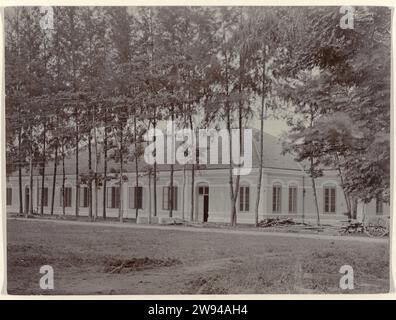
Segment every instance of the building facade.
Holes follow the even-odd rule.
[[[160,164],[157,175],[157,217],[169,217],[171,205],[173,206],[172,217],[200,222],[230,222],[231,203],[228,165],[198,165],[195,171],[193,187],[190,167],[174,166],[173,200],[171,199],[170,180],[170,166]],[[282,149],[278,139],[266,134],[264,141],[264,153],[263,172],[259,208],[259,220],[270,217],[292,217],[298,220],[316,221],[316,209],[311,179],[291,156],[281,154]],[[106,217],[118,217],[121,205],[124,218],[136,218],[136,207],[140,217],[154,216],[153,177],[149,178],[142,160],[139,165],[139,185],[136,187],[136,174],[133,163],[125,164],[124,181],[121,190],[115,174],[119,164],[109,161],[109,175],[116,177],[106,183]],[[347,205],[337,172],[333,170],[324,170],[323,176],[315,179],[320,217],[322,222],[347,219]],[[238,223],[253,224],[259,171],[257,140],[254,144],[253,167],[249,175],[240,177],[239,197],[236,202]],[[53,167],[49,163],[45,176],[44,189],[41,190],[42,178],[37,171],[34,175],[33,193],[30,192],[30,180],[27,170],[23,171],[22,184],[22,192],[24,211],[28,211],[30,196],[33,196],[33,206],[34,212],[40,213],[42,191],[44,213],[49,214],[51,210],[53,178]],[[62,200],[62,168],[58,164],[54,196],[54,215],[63,215],[63,199],[65,203],[65,215],[75,215],[76,195],[76,177],[74,173],[74,155],[67,157],[65,192],[65,196]],[[7,179],[7,212],[19,212],[19,182],[17,172],[13,172]],[[371,215],[389,215],[389,206],[378,199],[373,201],[365,206],[365,213]],[[79,197],[79,216],[89,215],[89,191],[87,185],[80,184]],[[93,194],[93,212],[97,211],[99,218],[103,213],[103,187],[100,186],[97,193],[97,200]],[[87,153],[81,152],[79,173],[88,173]],[[98,172],[104,172],[100,166]]]

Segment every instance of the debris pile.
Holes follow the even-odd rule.
[[[280,226],[299,225],[303,223],[296,222],[291,218],[267,218],[259,222],[258,226],[261,227],[273,227]]]
[[[364,233],[364,227],[363,223],[359,222],[349,222],[349,223],[341,227],[340,230],[341,233],[350,233],[348,234],[355,233]]]
[[[139,271],[143,270],[156,268],[161,267],[168,267],[182,263],[179,261],[181,260],[168,258],[169,259],[153,259],[146,257],[144,258],[118,259],[112,259],[107,262],[105,266],[104,272],[112,274],[115,273],[126,273],[134,271]]]

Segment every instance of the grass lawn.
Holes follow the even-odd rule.
[[[45,222],[7,220],[8,251],[7,260],[8,294],[248,294],[273,293],[384,293],[389,291],[389,248],[388,244],[347,241],[286,238],[267,235],[258,236],[185,231],[123,228],[60,224]],[[339,270],[342,265],[351,265],[354,270],[354,290],[344,291],[339,288],[340,275]],[[40,267],[47,264],[54,268],[54,290],[43,290],[39,288]]]

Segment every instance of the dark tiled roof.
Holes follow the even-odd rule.
[[[290,154],[282,155],[282,146],[281,142],[278,138],[264,132],[264,150],[263,167],[268,168],[295,170],[301,171],[301,169],[299,165]],[[253,144],[252,161],[253,167],[259,167],[260,133],[258,130],[253,130]],[[79,173],[88,173],[88,149],[85,147],[80,149],[79,156]],[[69,153],[65,160],[65,170],[66,174],[75,174],[75,165],[76,161],[75,157],[75,153]],[[119,168],[119,163],[114,161],[113,159],[109,159],[107,167],[108,173],[118,172]],[[228,165],[224,164],[209,164],[205,165],[200,165],[200,169],[228,169]],[[124,171],[129,172],[135,172],[135,161],[132,159],[124,163]],[[102,150],[100,150],[99,155],[98,172],[103,172],[103,161],[104,155]],[[47,164],[46,173],[48,175],[53,173],[54,161],[51,161]],[[170,165],[158,164],[157,167],[158,171],[170,171]],[[148,166],[142,156],[139,160],[139,171],[148,167]],[[62,163],[58,162],[58,174],[62,174]],[[176,170],[182,170],[183,166],[175,163],[174,168]],[[95,154],[94,153],[94,148],[92,148],[92,169]],[[23,175],[28,175],[28,168],[23,171]],[[219,163],[221,163],[221,150],[219,150]],[[17,171],[15,171],[10,175],[14,176],[17,175]],[[38,174],[38,169],[35,169],[35,174]],[[111,155],[113,151],[109,151],[109,155]],[[189,164],[186,168],[190,168]]]

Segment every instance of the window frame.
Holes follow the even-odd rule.
[[[288,213],[292,214],[296,214],[298,211],[298,186],[294,184],[292,184],[288,186]]]
[[[49,201],[48,197],[49,189],[48,187],[44,187],[44,188],[43,190],[40,186],[39,198],[39,202],[41,206],[42,193],[44,189],[45,190],[44,195],[44,200],[43,207],[48,207],[48,199]]]
[[[81,194],[80,195],[80,207],[85,208],[89,207],[89,187],[87,186],[81,186],[80,189]]]
[[[178,188],[177,186],[173,186],[174,191],[173,192],[173,202],[170,198],[171,193],[170,190],[171,186],[165,186],[163,187],[162,198],[162,209],[167,211],[171,210],[170,202],[171,204],[172,201],[172,208],[173,211],[177,211],[178,209]],[[166,192],[166,197],[165,195]]]
[[[6,204],[7,206],[11,206],[12,204],[12,194],[13,192],[12,187],[7,187],[6,190]]]
[[[143,187],[141,186],[131,186],[128,188],[129,198],[129,209],[143,209]],[[140,207],[137,208],[136,201],[136,194],[137,190],[140,190]]]
[[[279,183],[274,183],[272,186],[272,212],[275,213],[281,213],[282,211],[282,185]]]
[[[109,209],[119,209],[120,205],[120,199],[121,201],[120,192],[120,187],[118,186],[109,186],[108,188],[107,186],[106,197],[106,207]],[[109,196],[109,192],[110,190],[110,194]]]
[[[336,214],[337,210],[336,205],[336,196],[337,198],[336,191],[336,186],[331,186],[327,185],[329,186],[324,186],[323,191],[323,212],[326,214]],[[326,203],[326,197],[328,197],[328,203]],[[334,195],[332,195],[332,191],[334,191]],[[327,207],[328,210],[326,210],[326,205]],[[331,209],[335,208],[334,209],[334,210]]]
[[[239,191],[239,211],[242,212],[249,212],[250,210],[250,186],[248,185],[241,185]]]
[[[65,204],[65,208],[71,208],[72,206],[72,187],[66,186],[65,187],[65,196],[66,200],[67,200]],[[60,189],[60,207],[63,207],[63,197],[62,186]]]

